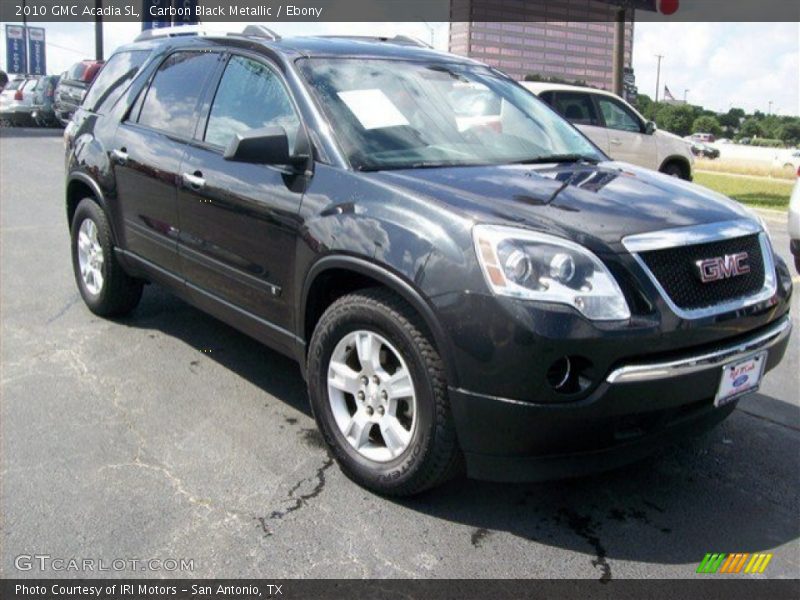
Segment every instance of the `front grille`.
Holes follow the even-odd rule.
[[[765,279],[764,262],[758,234],[748,236],[694,245],[642,252],[640,256],[674,304],[683,309],[689,310],[703,308],[753,295],[763,288]],[[734,254],[747,251],[750,272],[742,275],[705,283],[700,281],[696,261]]]

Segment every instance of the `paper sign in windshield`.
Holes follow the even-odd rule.
[[[380,89],[367,89],[363,90],[353,90],[338,92],[338,95],[366,130],[408,125],[408,121],[387,96]]]

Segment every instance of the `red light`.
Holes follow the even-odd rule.
[[[22,101],[23,99],[23,94],[21,89],[19,89],[15,92],[14,99],[16,101]]]
[[[671,15],[677,12],[679,8],[679,4],[680,0],[658,0],[658,11],[665,15]]]

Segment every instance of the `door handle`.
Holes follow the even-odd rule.
[[[118,163],[124,165],[127,161],[129,157],[125,148],[124,147],[120,149],[114,149],[111,153],[114,160]]]
[[[616,138],[612,138],[611,140],[610,138],[610,143],[614,145],[621,145],[622,143],[620,139]]]
[[[196,171],[193,173],[183,173],[182,177],[184,184],[193,189],[198,190],[204,187],[205,183],[205,179],[202,177],[202,173],[200,171]]]

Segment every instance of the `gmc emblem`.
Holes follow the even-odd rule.
[[[748,257],[748,252],[742,252],[740,253],[695,261],[699,274],[700,280],[705,283],[727,279],[749,273],[751,269],[747,263]]]

